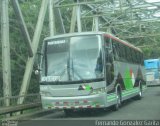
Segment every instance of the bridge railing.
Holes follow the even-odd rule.
[[[7,114],[8,114],[8,113],[12,115],[13,112],[17,112],[20,111],[21,113],[25,110],[34,108],[41,107],[41,99],[39,94],[29,94],[27,95],[20,96],[16,96],[6,97],[0,98],[0,115]],[[25,97],[25,99],[23,103],[24,104],[17,104],[18,99],[22,97]],[[5,100],[8,99],[10,100],[10,106],[5,106]]]

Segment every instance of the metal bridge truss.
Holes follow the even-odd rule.
[[[87,31],[96,30],[110,32],[115,35],[122,39],[129,40],[135,44],[135,45],[138,43],[142,43],[139,47],[144,47],[151,43],[147,43],[143,44],[143,39],[149,39],[149,41],[157,41],[155,36],[159,36],[160,34],[160,2],[151,2],[148,0],[73,0],[59,0],[59,2],[55,3],[55,8],[60,8],[60,10],[64,10],[64,9],[68,10],[68,13],[70,13],[71,9],[76,6],[80,6],[81,13],[80,14],[82,31]],[[69,16],[67,15],[63,15],[62,13],[62,17]],[[64,19],[69,19],[72,17],[67,17]],[[67,21],[70,22],[70,20],[64,20],[65,23]],[[77,9],[77,15],[79,14]]]

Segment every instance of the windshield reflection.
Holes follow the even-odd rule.
[[[46,78],[48,76],[54,81],[75,81],[93,79],[99,78],[103,77],[103,65],[102,60],[101,41],[101,37],[98,35],[92,35],[88,36],[79,36],[67,38],[63,38],[55,39],[46,43],[45,53],[46,52],[45,58],[42,59],[46,61],[47,62],[41,61],[46,64],[41,66],[43,66],[44,68],[44,65],[47,70],[42,69],[45,74]]]

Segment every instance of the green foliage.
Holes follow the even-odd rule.
[[[11,4],[9,4],[9,13],[10,33],[10,44],[11,50],[10,48],[11,60],[11,71],[12,91],[12,95],[14,96],[19,94],[20,88],[21,86],[24,73],[27,59],[28,55],[28,50],[26,47],[26,43],[23,37],[19,28],[19,23],[17,19]],[[41,0],[22,0],[20,1],[20,5],[22,12],[23,16],[27,26],[31,40],[33,39],[34,32],[37,21],[38,16],[40,8],[41,2]],[[37,78],[33,73],[28,93],[35,93],[39,91],[39,83]],[[48,36],[48,16],[45,20],[41,37],[41,44],[44,38],[44,37]],[[2,72],[2,59],[0,56],[0,97],[2,97],[3,92],[2,87],[3,89]],[[0,50],[0,55],[2,55],[1,53],[1,49]],[[1,43],[0,42],[0,47],[1,47]],[[0,40],[1,42],[1,38],[0,36]]]

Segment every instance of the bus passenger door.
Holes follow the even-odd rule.
[[[112,44],[112,40],[109,38],[105,38],[105,56],[106,70],[106,79],[107,83],[106,81],[107,85],[106,83],[107,86],[111,84],[113,82],[114,78],[114,72],[113,57],[113,53]]]

